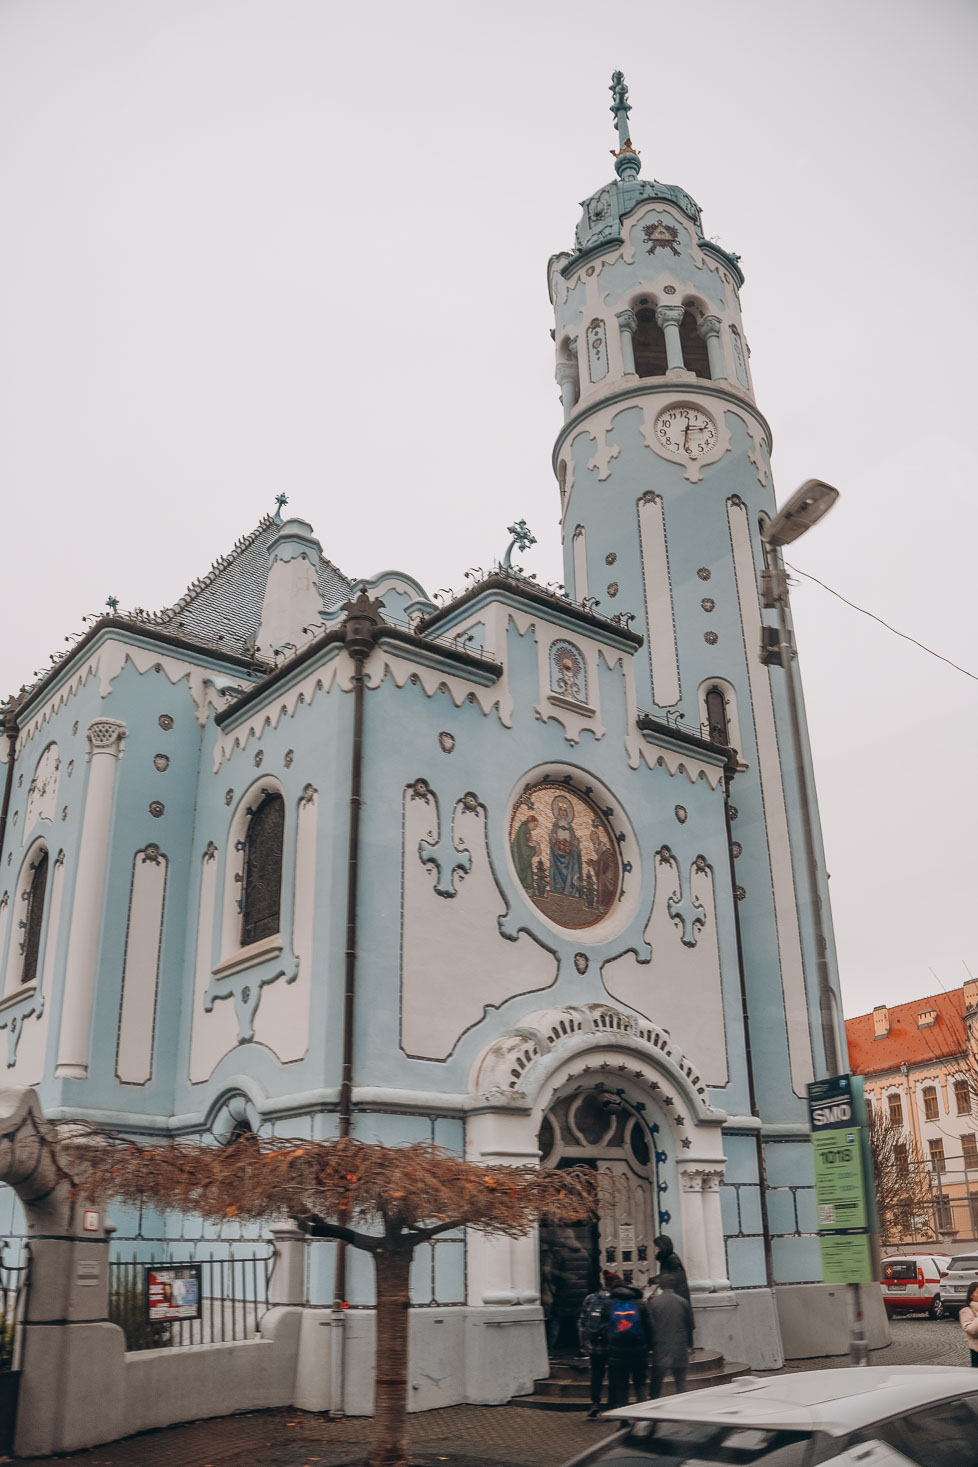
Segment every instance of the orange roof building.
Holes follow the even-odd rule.
[[[932,1187],[931,1217],[922,1220],[920,1238],[951,1240],[978,1238],[978,1053],[969,1034],[972,1019],[978,1018],[978,981],[969,980],[963,987],[892,1007],[877,1005],[872,1012],[845,1021],[851,1071],[864,1077],[867,1101],[901,1129],[929,1165]]]

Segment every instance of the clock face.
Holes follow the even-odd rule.
[[[717,425],[707,412],[697,407],[685,403],[668,407],[660,412],[655,421],[654,428],[655,436],[661,448],[678,459],[688,461],[695,461],[702,458],[715,448],[718,438]]]

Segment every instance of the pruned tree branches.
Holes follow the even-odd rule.
[[[553,1171],[533,1167],[487,1166],[469,1163],[429,1144],[395,1147],[352,1140],[312,1141],[242,1136],[226,1147],[183,1139],[152,1146],[75,1122],[62,1130],[61,1150],[76,1186],[95,1202],[120,1201],[197,1214],[213,1221],[233,1218],[270,1221],[288,1215],[310,1236],[334,1239],[368,1252],[374,1259],[377,1295],[375,1401],[368,1467],[402,1467],[406,1464],[407,1358],[411,1260],[416,1247],[438,1235],[462,1227],[514,1237],[527,1233],[542,1217],[559,1224],[595,1215],[601,1178],[587,1167]]]

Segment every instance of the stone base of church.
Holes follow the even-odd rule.
[[[696,1328],[695,1342],[697,1346],[718,1351],[728,1360],[747,1363],[753,1370],[771,1370],[780,1368],[784,1362],[776,1305],[772,1291],[765,1288],[694,1293],[692,1297]]]
[[[411,1310],[409,1353],[409,1410],[420,1411],[464,1403],[499,1404],[533,1391],[534,1380],[549,1373],[541,1306],[518,1305],[504,1308],[455,1307]],[[344,1310],[341,1331],[333,1325],[331,1309],[305,1309],[300,1335],[294,1406],[311,1411],[340,1411],[353,1417],[373,1414],[375,1315],[372,1310]],[[343,1337],[342,1375],[333,1356],[340,1332]]]
[[[775,1291],[782,1343],[785,1360],[847,1355],[849,1346],[850,1322],[850,1299],[848,1286],[814,1283],[778,1286]],[[866,1339],[870,1350],[882,1348],[892,1342],[879,1284],[862,1284],[862,1301]]]
[[[515,1305],[501,1308],[463,1306],[411,1310],[408,1409],[419,1412],[463,1403],[499,1404],[533,1391],[534,1381],[550,1373],[540,1305]],[[791,1359],[847,1355],[849,1336],[848,1293],[844,1286],[811,1284],[693,1294],[697,1344],[759,1370],[775,1370]],[[306,1308],[302,1314],[293,1405],[301,1409],[368,1417],[373,1411],[375,1313],[368,1309],[347,1310],[335,1324],[331,1309]],[[878,1286],[868,1285],[863,1290],[867,1338],[871,1350],[889,1344],[889,1332]],[[342,1336],[343,1366],[333,1356]]]

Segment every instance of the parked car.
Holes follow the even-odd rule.
[[[946,1274],[941,1283],[941,1291],[945,1312],[956,1313],[964,1305],[967,1288],[973,1282],[978,1281],[978,1253],[956,1255],[950,1259]]]
[[[969,1369],[941,1367],[869,1367],[800,1372],[768,1379],[748,1375],[728,1384],[609,1411],[605,1419],[622,1422],[624,1429],[574,1459],[573,1467],[602,1463],[615,1467],[710,1467],[736,1463],[759,1467],[948,1467],[969,1467],[978,1462],[978,1377]]]
[[[899,1310],[928,1313],[933,1319],[942,1318],[946,1311],[943,1283],[945,1274],[952,1260],[949,1255],[940,1254],[907,1253],[883,1258],[881,1283],[883,1300],[888,1316]]]

